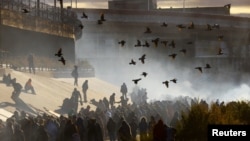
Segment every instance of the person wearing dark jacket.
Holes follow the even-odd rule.
[[[22,86],[21,84],[16,82],[16,78],[15,78],[13,79],[12,80],[12,85],[14,89],[13,93],[12,91],[12,96],[11,97],[13,100],[19,98],[20,92],[21,94]]]
[[[116,126],[117,126],[115,122],[112,118],[113,117],[110,117],[107,123],[107,128],[110,141],[115,141],[116,139]]]
[[[88,124],[88,134],[87,132],[88,141],[104,141],[103,138],[103,136],[100,124],[95,120],[97,119],[89,119]]]
[[[123,120],[121,125],[119,129],[118,130],[118,141],[133,141],[130,127],[128,123],[124,120]]]
[[[166,126],[163,122],[162,119],[159,119],[157,123],[154,127],[153,132],[153,141],[166,141],[167,137]]]
[[[146,120],[146,117],[142,117],[140,122],[139,125],[140,140],[141,141],[147,141],[148,137],[148,124]]]
[[[87,100],[87,96],[88,84],[88,80],[85,80],[83,84],[82,85],[82,89],[84,101],[86,104]]]
[[[75,87],[73,91],[70,99],[73,105],[72,109],[73,109],[75,115],[78,111],[78,105],[79,99],[80,97],[80,101],[82,105],[82,98],[80,93],[77,89],[77,87],[76,89]]]

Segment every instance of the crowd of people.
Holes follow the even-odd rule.
[[[121,92],[120,101],[116,101],[116,93],[112,93],[109,97],[104,97],[98,101],[92,98],[88,104],[87,101],[88,79],[82,85],[82,90],[83,96],[81,96],[81,92],[75,87],[70,98],[68,99],[72,105],[66,105],[61,107],[67,107],[67,109],[62,109],[67,112],[67,115],[62,115],[58,117],[48,112],[40,113],[38,116],[30,115],[24,111],[19,112],[15,111],[12,117],[9,118],[5,121],[0,121],[0,141],[102,141],[106,140],[115,141],[134,141],[138,140],[143,141],[174,141],[177,130],[176,132],[175,126],[180,116],[179,113],[182,111],[187,111],[190,105],[187,99],[179,101],[161,101],[147,102],[147,93],[145,88],[137,89],[129,94],[125,83],[121,84],[120,94]],[[7,86],[13,86],[14,90],[12,94],[13,99],[18,98],[22,89],[26,92],[30,91],[35,94],[35,90],[31,83],[32,79],[28,79],[23,88],[21,84],[16,82],[16,78],[12,79],[10,74],[4,74],[3,81]],[[97,108],[92,111],[89,104],[93,104]],[[78,108],[79,101],[82,106],[80,110]],[[76,80],[73,85],[78,85]],[[131,101],[129,101],[129,96],[131,97]]]
[[[7,119],[6,123],[0,121],[0,141],[70,141],[102,141],[106,140],[115,141],[134,141],[138,140],[143,141],[174,141],[176,130],[172,127],[164,123],[163,116],[155,110],[154,111],[151,104],[148,104],[139,106],[132,105],[128,105],[125,107],[120,106],[111,108],[108,108],[104,111],[97,107],[95,111],[91,110],[89,105],[85,108],[81,108],[77,114],[69,113],[68,116],[63,116],[57,117],[48,113],[40,114],[42,115],[33,116],[29,115],[23,111],[20,113],[16,111],[11,118]]]
[[[175,136],[176,130],[172,121],[176,121],[178,114],[175,118],[175,113],[188,107],[184,103],[167,101],[157,101],[149,103],[145,102],[140,103],[132,102],[128,102],[128,94],[122,94],[125,83],[124,83],[121,89],[120,101],[115,101],[116,94],[112,93],[109,98],[105,97],[97,102],[95,99],[89,100],[96,106],[96,110],[90,110],[88,103],[80,109],[73,106],[78,106],[79,100],[82,101],[81,92],[74,88],[71,98],[75,103],[68,112],[68,116],[63,116],[57,117],[49,113],[44,112],[43,114],[35,116],[29,115],[23,111],[20,114],[17,110],[13,116],[5,121],[0,121],[0,141],[52,141],[96,141],[107,140],[116,141],[114,140],[123,141],[134,141],[138,140],[143,141],[159,141],[164,140],[169,141],[173,141]],[[14,88],[17,82],[15,78],[11,79],[10,80],[15,92],[21,94]],[[25,85],[31,85],[31,79],[29,79]],[[7,84],[8,80],[3,80],[3,82]],[[6,79],[7,75],[2,79]],[[32,93],[34,91],[30,89]],[[24,88],[28,86],[24,86]]]

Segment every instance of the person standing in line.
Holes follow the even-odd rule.
[[[32,73],[32,71],[34,75],[35,74],[35,70],[34,63],[33,55],[31,54],[30,53],[28,57],[27,61],[28,59],[29,73]]]
[[[78,86],[78,68],[75,64],[74,69],[71,74],[74,79],[74,86]]]
[[[82,90],[83,94],[84,102],[87,103],[87,96],[88,84],[88,80],[85,80],[83,84],[82,85]]]

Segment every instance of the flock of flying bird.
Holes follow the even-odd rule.
[[[159,43],[163,44],[165,48],[166,47],[169,46],[169,47],[176,48],[176,44],[174,40],[173,40],[169,42],[165,40],[160,40],[160,38],[156,38],[152,40],[151,40],[154,45],[154,47],[158,47]],[[195,29],[194,24],[192,21],[190,25],[186,27],[186,26],[182,24],[176,25],[176,27],[180,30],[185,29],[183,28],[191,29]],[[137,40],[137,43],[133,46],[136,47],[150,47],[150,46],[149,42],[145,41],[144,45],[140,40]],[[203,69],[208,69],[213,68],[209,65],[211,64],[205,64],[204,68],[200,66],[193,68],[196,69],[201,73],[203,73]],[[212,26],[208,24],[207,25],[206,31],[210,31],[214,29],[218,29],[221,27],[217,24],[215,24]],[[174,78],[170,80],[166,80],[162,82],[168,88],[170,82],[177,83],[177,79],[175,78]],[[143,65],[145,62],[145,58],[146,54],[143,54],[139,59]],[[125,46],[126,42],[125,40],[121,40],[117,43],[120,44],[122,48],[123,47]],[[149,34],[153,32],[152,31],[149,27],[146,27],[145,34]],[[173,59],[175,59],[177,55],[177,53],[173,53],[171,54],[167,55]],[[136,65],[136,61],[133,59],[132,58],[128,65]],[[139,81],[143,79],[141,78],[137,78],[139,79],[133,79],[132,81],[136,84],[138,84]],[[187,52],[188,51],[184,48],[182,49],[180,49],[179,52],[181,52],[185,55]],[[218,51],[217,55],[222,55],[224,54],[221,48],[219,48]],[[218,35],[217,38],[220,41],[224,40],[223,39],[223,35]],[[163,27],[167,27],[169,25],[164,22],[163,22],[161,26]],[[192,40],[186,43],[189,45],[193,44]],[[145,77],[148,75],[146,74],[148,73],[144,72],[141,74]]]
[[[159,43],[164,45],[165,47],[170,46],[168,47],[176,48],[176,44],[174,40],[170,41],[171,42],[164,40],[160,40],[160,38],[156,38],[151,40],[151,41],[154,45],[154,47],[158,47]],[[188,29],[194,29],[195,27],[194,23],[192,22],[191,21],[190,25],[186,26],[182,24],[175,25],[180,31],[185,28]],[[133,46],[136,47],[150,47],[150,43],[146,41],[143,43],[139,40],[137,40],[137,43]],[[56,56],[60,57],[61,58],[57,61],[61,61],[65,66],[66,61],[63,57],[62,54],[62,50],[61,47],[55,55]],[[217,24],[215,24],[213,25],[207,24],[207,26],[206,30],[209,31],[213,30],[214,29],[218,29],[221,27]],[[206,69],[208,69],[213,68],[209,65],[211,64],[207,64],[203,67],[199,66],[194,68],[195,69],[196,69],[201,73],[203,73],[203,68]],[[172,79],[163,81],[162,84],[166,84],[164,85],[168,88],[170,82],[177,83],[177,79],[175,78]],[[101,13],[100,17],[97,21],[97,24],[103,24],[104,20],[105,22],[106,20],[103,13]],[[138,60],[143,64],[145,64],[146,54],[143,54]],[[125,40],[121,40],[117,43],[122,47],[124,47],[126,43],[126,41]],[[152,31],[149,27],[146,27],[145,34],[149,34],[153,32]],[[136,61],[133,59],[132,58],[128,65],[136,65]],[[175,53],[167,55],[173,59],[175,59],[177,55],[176,53]],[[187,51],[184,47],[183,49],[181,49],[178,51],[184,54],[184,56],[187,52]],[[138,84],[139,81],[143,79],[141,78],[137,78],[139,79],[133,79],[134,84]],[[219,48],[217,55],[222,55],[224,54],[221,48]],[[85,12],[83,12],[81,18],[85,18],[88,19],[88,17]],[[219,41],[223,40],[223,35],[218,35],[217,37]],[[163,22],[161,26],[164,27],[168,27],[168,24],[164,22]],[[142,72],[142,76],[146,77],[149,74],[146,72]],[[193,42],[191,41],[186,43],[189,45],[193,44]],[[79,25],[80,28],[83,29],[83,24]]]

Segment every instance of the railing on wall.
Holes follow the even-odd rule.
[[[15,27],[22,29],[29,30],[46,33],[54,35],[66,37],[73,38],[77,39],[81,37],[82,31],[82,30],[79,26],[81,23],[81,21],[77,19],[77,14],[69,9],[63,9],[43,3],[39,3],[29,0],[0,0],[0,24]],[[30,12],[24,13],[22,9],[26,9]]]

